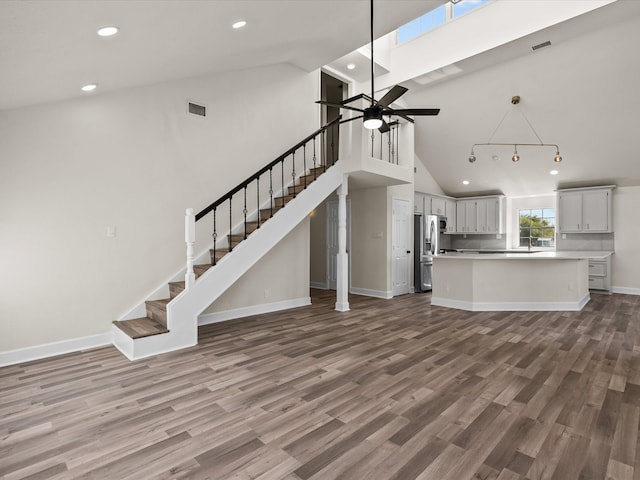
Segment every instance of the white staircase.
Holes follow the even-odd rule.
[[[198,338],[198,316],[302,221],[305,217],[342,184],[343,180],[342,162],[337,162],[311,183],[268,220],[210,268],[189,286],[166,304],[166,332],[134,338],[121,327],[116,326],[127,322],[115,322],[113,329],[113,344],[131,361],[196,345]]]

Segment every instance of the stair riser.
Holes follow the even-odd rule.
[[[215,253],[215,257],[214,255],[214,251],[212,248],[210,251],[210,256],[212,264],[216,263],[228,253],[227,249],[221,250],[216,249]]]
[[[160,323],[165,326],[167,326],[167,315],[166,310],[158,308],[158,307],[151,305],[147,303],[146,308],[147,317],[152,319]]]
[[[183,290],[184,292],[184,288],[178,286],[172,285],[169,286],[170,294],[170,298],[172,299],[179,295]]]
[[[301,185],[297,185],[288,187],[288,191],[290,195],[297,194],[303,191],[305,188],[304,184],[299,184]]]

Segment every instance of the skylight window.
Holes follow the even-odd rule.
[[[426,32],[431,30],[482,5],[492,0],[461,0],[455,3],[449,2],[400,27],[397,31],[397,43],[401,44],[419,36]]]

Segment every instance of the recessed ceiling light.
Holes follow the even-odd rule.
[[[234,29],[239,29],[245,26],[246,26],[247,22],[245,20],[241,20],[236,22],[232,25],[233,30]]]
[[[464,180],[462,181],[463,185],[468,185],[471,183],[467,180]]]
[[[551,170],[549,173],[552,175],[556,175],[560,172],[557,170]]]
[[[94,90],[97,88],[97,84],[88,84],[81,87],[81,90],[85,92],[89,92]]]
[[[347,69],[352,70],[356,68],[356,65],[352,63],[351,63],[347,65]]]
[[[119,28],[116,26],[106,26],[102,27],[97,30],[97,34],[100,36],[106,37],[115,35],[119,32]]]

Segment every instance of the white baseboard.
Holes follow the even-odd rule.
[[[615,293],[621,294],[636,295],[640,295],[640,288],[621,287],[617,287],[616,286],[612,287],[612,292]]]
[[[310,282],[310,288],[326,290],[330,289],[329,288],[327,283],[314,282]]]
[[[4,352],[0,352],[0,367],[18,364],[64,354],[105,346],[112,345],[113,336],[111,332],[83,337],[62,341],[18,349]]]
[[[198,318],[198,325],[202,326],[214,323],[256,315],[311,305],[311,297],[302,297],[300,298],[251,306],[230,310],[200,315]]]
[[[587,304],[590,299],[588,292],[583,298],[576,302],[506,302],[502,303],[494,302],[473,302],[437,297],[432,297],[431,304],[435,306],[440,306],[470,311],[580,311]]]
[[[394,297],[391,291],[380,291],[368,289],[359,288],[355,287],[350,287],[350,293],[366,296],[385,299],[390,299]]]

